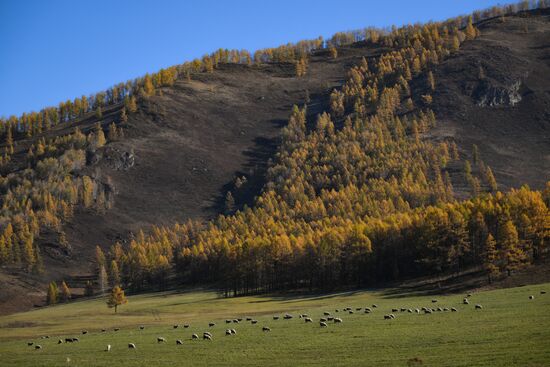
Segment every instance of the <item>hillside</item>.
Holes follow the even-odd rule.
[[[179,77],[173,85],[160,88],[158,93],[140,101],[138,111],[131,114],[124,128],[124,139],[110,142],[87,157],[87,164],[77,175],[88,175],[114,195],[109,210],[93,210],[77,207],[73,217],[61,226],[71,249],[60,248],[58,235],[52,230],[44,230],[36,240],[43,256],[45,273],[37,276],[8,265],[0,275],[0,287],[7,290],[0,295],[0,312],[8,312],[44,303],[45,280],[75,279],[71,287],[82,286],[75,277],[94,273],[94,246],[101,245],[106,252],[116,240],[126,246],[139,230],[150,231],[152,225],[169,226],[192,219],[200,222],[216,218],[219,214],[254,205],[254,198],[265,192],[264,184],[274,177],[274,170],[268,174],[267,170],[280,156],[282,127],[286,126],[293,105],[307,104],[306,126],[313,130],[317,115],[331,109],[331,90],[342,88],[352,67],[361,64],[363,56],[371,66],[392,49],[384,45],[363,41],[337,47],[337,58],[332,57],[327,49],[315,51],[308,57],[308,68],[304,76],[296,77],[294,63],[274,62],[251,65],[220,64],[213,73],[199,73],[188,80]],[[445,141],[456,142],[460,155],[466,159],[471,157],[474,144],[478,146],[481,158],[492,169],[500,189],[505,191],[527,184],[533,189],[542,190],[550,177],[550,124],[549,63],[550,14],[547,9],[484,20],[476,24],[482,35],[463,43],[458,51],[431,68],[436,84],[430,108],[436,113],[437,125],[421,134],[428,148],[422,147],[425,158],[433,155],[430,147]],[[51,130],[31,137],[17,140],[10,168],[11,172],[19,172],[26,166],[25,155],[31,145],[44,136],[51,137],[69,134],[76,125],[85,133],[93,130],[98,119],[91,114],[69,124],[60,124]],[[464,199],[471,197],[471,190],[462,170],[462,161],[456,160],[442,171],[449,173],[455,198]],[[409,82],[415,105],[422,106],[420,96],[426,93],[425,69]],[[100,121],[105,131],[113,121],[117,123],[123,104],[117,104],[106,108]],[[235,208],[227,208],[225,196],[229,190],[235,195]],[[246,183],[236,189],[236,178],[246,177]],[[346,123],[343,117],[334,119],[338,129]],[[402,268],[403,273],[416,274],[416,270]],[[474,165],[473,173],[481,177],[480,168]],[[415,116],[409,112],[399,112],[400,116]],[[384,264],[378,272],[396,264]],[[330,183],[326,188],[334,189],[338,184]],[[278,186],[280,181],[274,180],[269,184]],[[430,191],[431,180],[423,190]],[[291,188],[276,188],[284,193]]]

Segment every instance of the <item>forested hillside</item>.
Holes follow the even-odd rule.
[[[4,153],[2,160],[2,234],[0,238],[0,262],[5,270],[0,282],[22,288],[21,278],[39,285],[92,271],[100,275],[99,284],[89,284],[88,292],[119,283],[135,291],[178,285],[213,284],[236,294],[296,288],[326,289],[346,285],[374,285],[378,282],[431,274],[458,273],[473,266],[485,270],[490,281],[542,260],[547,255],[550,226],[550,207],[548,124],[549,103],[545,37],[550,35],[549,13],[543,0],[535,6],[527,4],[492,9],[442,22],[384,30],[367,29],[255,52],[221,50],[197,60],[114,87],[104,92],[62,103],[57,107],[0,121]],[[509,53],[499,41],[504,34],[517,58],[503,59]],[[484,58],[486,47],[495,47],[495,60]]]

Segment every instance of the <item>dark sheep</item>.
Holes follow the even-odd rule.
[[[279,318],[279,316],[273,316],[273,320],[278,320]]]
[[[540,292],[541,295],[546,294],[546,291],[543,290],[541,291]]]
[[[266,332],[270,332],[272,330],[268,327],[264,326],[262,329],[262,331]]]
[[[293,317],[293,315],[289,314],[285,314],[284,317],[284,319],[289,320],[287,319],[292,319]]]
[[[129,349],[136,349],[136,345],[133,343],[129,343],[128,346]]]
[[[236,319],[240,322],[243,321],[243,318],[238,318]]]
[[[327,321],[331,321],[335,318],[331,316],[330,316],[328,318],[327,316]]]
[[[106,329],[101,329],[101,332],[106,332]]]
[[[189,328],[189,324],[184,324],[184,328]]]
[[[73,342],[79,342],[79,338],[72,338]]]
[[[114,328],[115,333],[116,332],[120,330],[120,328]]]
[[[251,320],[251,324],[256,324],[257,322],[257,320]]]
[[[36,350],[41,349],[42,349],[42,346],[40,345],[36,345],[35,348]]]
[[[214,322],[210,322],[209,325],[209,327],[211,327],[215,326],[215,323]]]
[[[84,335],[85,335],[89,332],[87,330],[83,330],[82,333]]]
[[[231,322],[231,320],[227,319],[225,320],[226,324],[232,323]]]
[[[247,317],[246,320],[246,321],[250,321],[253,319],[251,317]]]
[[[325,322],[328,320],[325,318],[320,318],[320,322]]]
[[[176,345],[183,345],[183,344],[182,340],[178,339],[176,341]]]
[[[367,313],[371,313],[371,310],[370,309],[366,309],[365,308],[364,313],[369,314]]]
[[[351,310],[348,311],[349,314],[353,314],[355,312]]]
[[[405,312],[408,310],[405,308],[401,308],[400,310],[401,312]]]
[[[361,311],[362,309],[363,308],[360,307],[356,308],[356,311]]]
[[[173,325],[173,329],[177,329],[179,326],[180,325]]]
[[[400,309],[394,308],[392,308],[392,312],[398,312],[399,310]]]
[[[28,342],[27,345],[29,346],[31,346],[35,343],[33,342]]]
[[[72,343],[73,342],[72,338],[65,338],[65,342],[68,343]]]
[[[140,326],[139,327],[140,330],[144,330],[146,328],[143,326],[144,325]]]

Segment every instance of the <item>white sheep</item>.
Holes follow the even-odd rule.
[[[112,345],[108,344],[105,350],[107,352],[109,352],[111,350],[111,346]]]
[[[320,322],[320,327],[327,327],[328,326],[326,322]]]
[[[136,345],[133,343],[129,343],[128,346],[129,349],[136,349]]]
[[[182,340],[178,339],[176,341],[176,345],[183,345],[183,344]]]

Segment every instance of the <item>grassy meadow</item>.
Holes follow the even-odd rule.
[[[550,294],[540,294],[541,289],[550,291],[550,283],[522,287],[473,293],[469,305],[462,304],[463,295],[418,296],[388,291],[361,291],[297,297],[254,296],[224,299],[214,292],[200,291],[185,293],[161,293],[129,297],[129,303],[120,307],[117,314],[107,307],[103,299],[87,300],[0,317],[0,366],[148,366],[458,366],[550,366]],[[419,308],[456,307],[458,312],[436,312],[430,315],[394,311],[395,319],[385,321],[383,316],[392,312],[392,308]],[[328,323],[328,327],[321,328],[318,321],[326,310],[343,319],[341,324]],[[57,344],[59,338],[78,337],[80,342]],[[369,315],[355,309],[374,305],[378,306]],[[313,319],[313,323],[306,323],[297,316],[305,312]],[[213,341],[202,341],[204,330],[213,333]],[[242,323],[227,325],[225,319],[243,318]],[[224,336],[227,328],[236,328],[237,335]],[[259,320],[255,326],[245,321],[247,316]],[[31,341],[42,346],[39,351],[26,344]],[[157,336],[167,338],[166,344],[157,344]],[[286,313],[294,314],[294,319],[285,320],[281,317]],[[174,323],[181,325],[189,323],[189,328],[173,328]],[[135,350],[127,349],[128,342],[137,344]],[[351,306],[355,312],[350,314],[341,310]],[[192,333],[197,333],[201,340],[191,340]],[[272,332],[262,332],[262,326],[269,326]],[[482,304],[483,310],[476,310],[474,304]],[[109,343],[113,347],[109,353],[104,350]],[[184,345],[176,345],[176,339],[181,339]],[[280,320],[273,320],[273,315],[281,315]],[[215,326],[209,327],[208,322],[216,322]],[[81,330],[87,330],[88,334],[82,336]],[[139,330],[139,325],[145,325],[145,330]],[[439,301],[435,304],[430,301],[435,298]]]

